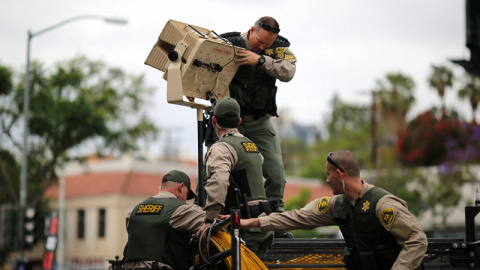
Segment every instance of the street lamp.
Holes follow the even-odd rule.
[[[21,181],[19,198],[20,197],[19,205],[22,212],[26,205],[26,185],[27,179],[28,157],[27,159],[28,151],[28,143],[27,141],[29,134],[28,122],[29,118],[29,109],[30,75],[30,54],[31,40],[35,37],[69,23],[77,20],[86,19],[99,19],[104,21],[107,23],[126,24],[128,20],[117,18],[115,18],[97,15],[80,15],[65,20],[39,31],[35,32],[28,31],[27,40],[27,50],[26,67],[24,93],[24,104],[23,108],[24,118],[23,152],[22,160]],[[24,262],[23,245],[23,231],[20,229],[19,239],[20,243],[20,261]],[[19,217],[19,228],[23,228],[23,219]]]

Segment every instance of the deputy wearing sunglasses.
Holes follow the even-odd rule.
[[[344,251],[344,259],[347,269],[361,270],[392,269],[419,269],[427,248],[427,239],[425,234],[414,217],[409,211],[405,201],[380,188],[367,183],[361,179],[357,160],[351,151],[341,150],[328,154],[326,161],[327,182],[331,187],[335,196],[319,198],[309,203],[301,209],[280,213],[273,213],[268,216],[259,216],[259,218],[241,220],[241,228],[260,228],[264,231],[275,230],[306,229],[313,229],[320,226],[338,225],[346,242],[346,247]]]
[[[277,117],[276,95],[277,91],[276,83],[277,79],[284,82],[290,81],[294,76],[296,68],[295,64],[297,60],[289,48],[290,44],[287,39],[279,35],[280,27],[278,23],[274,18],[266,16],[259,19],[245,33],[232,32],[221,35],[237,46],[246,49],[236,52],[235,61],[240,67],[232,81],[229,88],[231,97],[235,98],[241,106],[241,114],[242,122],[238,128],[240,132],[254,142],[258,147],[265,160],[263,167],[263,175],[266,180],[265,185],[266,196],[272,206],[272,210],[280,212],[284,210],[283,198],[285,182],[285,175],[279,140],[275,130],[270,122],[271,117]]]

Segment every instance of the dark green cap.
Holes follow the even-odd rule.
[[[214,110],[213,112],[214,116],[218,119],[239,119],[240,117],[240,106],[237,101],[233,98],[229,97],[224,97],[218,100],[217,100],[214,106]]]
[[[191,199],[196,198],[196,197],[195,193],[191,190],[190,179],[187,174],[181,171],[177,170],[173,170],[163,176],[162,183],[168,181],[180,183],[184,183],[184,185],[188,187],[189,191],[189,193],[187,197],[187,200]]]

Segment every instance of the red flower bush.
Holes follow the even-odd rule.
[[[447,153],[447,142],[452,139],[459,138],[461,123],[459,119],[455,118],[442,117],[441,119],[436,119],[434,111],[428,111],[419,115],[409,123],[407,129],[401,134],[397,143],[397,151],[400,159],[403,164],[411,166],[422,166],[439,165],[444,161]]]

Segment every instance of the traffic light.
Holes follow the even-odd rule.
[[[23,212],[23,248],[26,250],[32,249],[37,240],[36,237],[36,211],[34,207],[26,207]]]
[[[2,205],[1,210],[1,223],[0,232],[1,230],[0,239],[0,246],[4,249],[12,251],[18,250],[18,207],[13,205]]]

